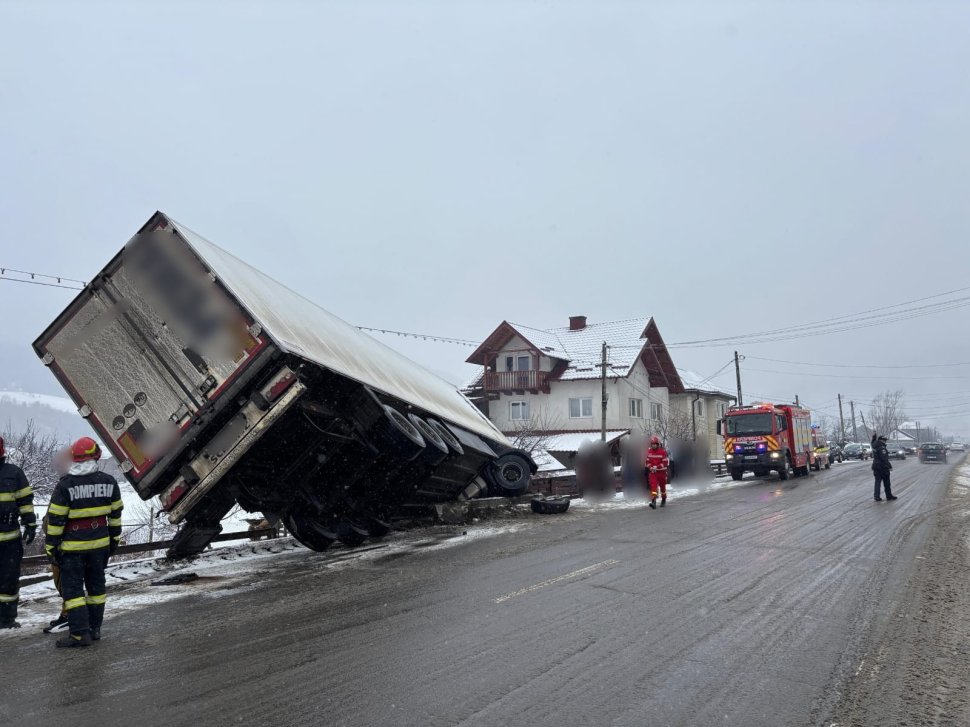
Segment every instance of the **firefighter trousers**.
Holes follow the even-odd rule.
[[[667,494],[667,472],[662,471],[660,472],[652,472],[649,474],[649,478],[651,497],[655,499],[659,493],[663,500],[666,500]]]
[[[19,594],[19,582],[23,552],[23,544],[18,531],[18,537],[10,540],[0,541],[0,623],[6,623],[13,622],[17,617]]]
[[[59,560],[62,596],[64,600],[64,607],[67,612],[70,634],[77,634],[101,627],[106,599],[105,570],[109,556],[106,548],[93,551],[70,552],[62,554]]]

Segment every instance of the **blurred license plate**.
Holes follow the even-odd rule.
[[[758,459],[758,455],[746,455],[745,458],[747,460],[756,460]]]

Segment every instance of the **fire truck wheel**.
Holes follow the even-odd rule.
[[[787,460],[785,466],[778,470],[779,478],[780,480],[785,481],[789,479],[790,473],[790,460]]]
[[[732,480],[737,481],[742,480],[744,474],[743,470],[732,470],[731,473]]]
[[[831,465],[830,461],[825,463],[824,467],[826,470],[830,469]]]

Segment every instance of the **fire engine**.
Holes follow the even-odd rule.
[[[724,437],[725,461],[733,480],[740,480],[745,472],[750,471],[759,476],[777,471],[781,480],[787,480],[791,474],[798,476],[808,475],[810,467],[816,467],[810,411],[795,405],[765,403],[731,407],[725,414],[724,419],[718,421],[718,432]]]

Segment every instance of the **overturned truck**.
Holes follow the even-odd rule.
[[[171,521],[182,524],[168,555],[179,558],[201,551],[221,529],[220,522],[235,505],[282,520],[294,537],[310,549],[324,550],[337,539],[351,546],[388,533],[390,520],[407,507],[483,495],[517,495],[525,492],[536,466],[527,454],[517,449],[455,387],[161,213],[156,213],[33,344],[34,348],[117,459],[126,477],[144,500],[158,496]]]

